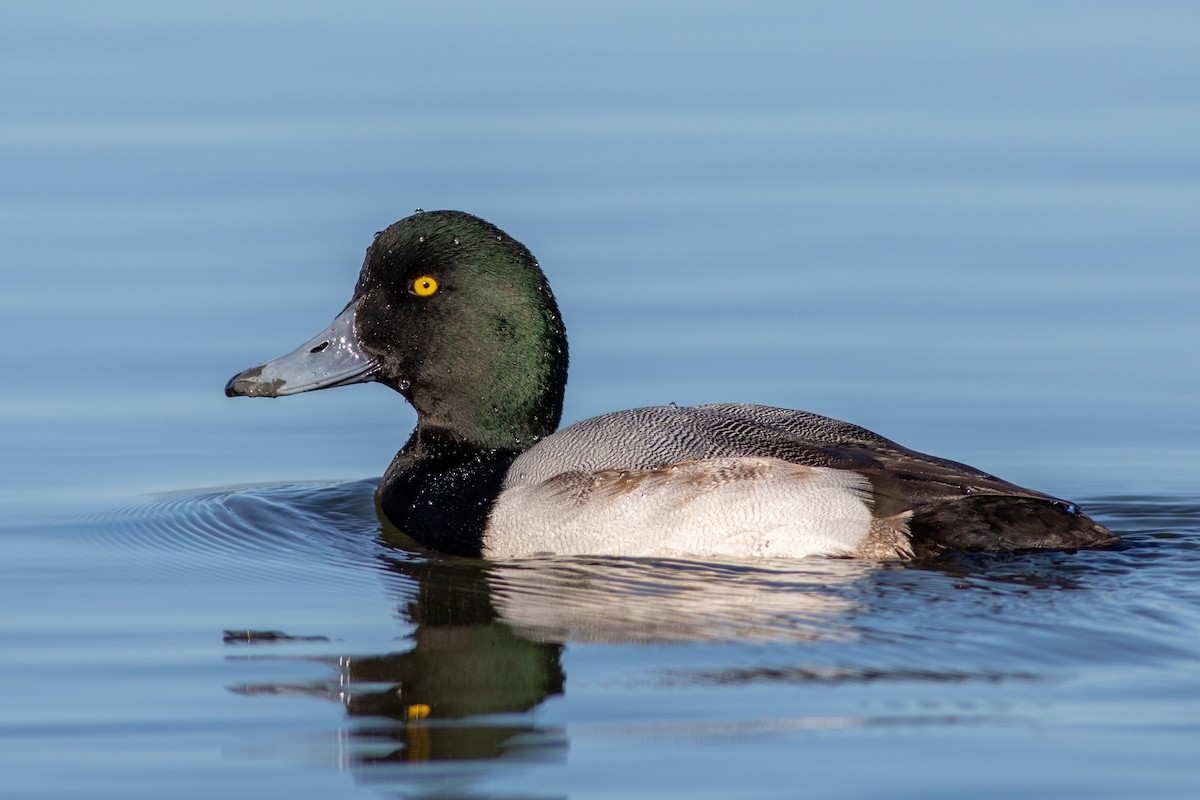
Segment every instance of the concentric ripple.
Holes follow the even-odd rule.
[[[1191,596],[1200,582],[1200,504],[1186,496],[1109,498],[1089,504],[1098,517],[1125,536],[1125,545],[1114,550],[1074,553],[963,555],[928,563],[897,564],[816,560],[811,561],[707,564],[695,561],[569,558],[487,562],[419,555],[384,534],[373,502],[374,480],[337,483],[251,486],[165,495],[70,522],[77,534],[104,557],[112,575],[127,570],[168,576],[186,573],[191,579],[217,585],[232,581],[312,586],[380,584],[392,601],[402,606],[417,594],[451,607],[473,591],[493,613],[524,635],[539,641],[704,641],[875,638],[895,642],[944,635],[937,628],[915,631],[910,623],[915,608],[931,608],[952,597],[959,614],[1002,615],[1036,627],[1047,604],[1073,608],[1065,624],[1084,627],[1138,605],[1127,598],[1116,600],[1112,588],[1159,584],[1165,571]],[[1146,616],[1174,619],[1169,612],[1147,608]]]
[[[244,580],[248,571],[258,580],[270,580],[273,573],[286,580],[295,580],[296,571],[313,572],[318,579],[362,582],[361,570],[377,568],[379,522],[373,505],[374,480],[339,483],[267,485],[155,496],[146,502],[120,507],[77,521],[85,538],[122,553],[135,569],[143,559],[159,570],[183,567],[193,576],[224,583],[235,575]]]

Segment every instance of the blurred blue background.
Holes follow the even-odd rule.
[[[4,482],[28,499],[238,482],[378,475],[415,418],[401,400],[374,386],[268,404],[226,401],[219,389],[233,372],[293,348],[343,306],[372,233],[417,208],[461,208],[492,220],[532,248],[551,277],[568,322],[573,358],[566,419],[634,405],[739,400],[798,407],[853,420],[916,447],[953,456],[1055,491],[1194,484],[1200,283],[1200,156],[1196,9],[1190,4],[670,3],[579,8],[559,4],[87,3],[52,2],[8,7],[0,34],[5,292]]]
[[[0,438],[8,575],[0,574],[11,670],[28,700],[3,733],[15,743],[72,730],[83,753],[130,718],[144,740],[94,770],[96,796],[122,790],[122,769],[141,775],[162,732],[192,731],[218,767],[192,789],[206,797],[247,779],[245,766],[226,774],[226,737],[263,709],[225,695],[231,669],[210,637],[220,624],[288,625],[288,611],[354,640],[343,621],[362,613],[370,648],[392,636],[393,603],[369,580],[333,597],[308,597],[306,571],[268,586],[224,583],[181,549],[166,556],[107,540],[80,521],[154,492],[194,492],[202,487],[378,477],[416,420],[401,398],[375,385],[273,401],[228,401],[221,389],[231,374],[297,347],[345,305],[372,234],[416,209],[457,208],[488,218],[533,249],[551,280],[566,319],[573,354],[565,421],[641,404],[741,401],[801,408],[856,422],[902,442],[1077,501],[1194,492],[1197,483],[1200,206],[1200,6],[1186,2],[762,2],[564,3],[70,2],[8,3],[0,15],[0,238],[3,254]],[[589,663],[586,649],[567,650],[577,675],[650,656],[618,650]],[[301,780],[255,766],[284,794],[335,782],[324,773]],[[186,727],[161,699],[230,716]],[[176,786],[169,758],[145,792]],[[71,713],[35,704],[69,688]],[[1136,742],[1142,754],[1172,752],[1154,737]],[[39,758],[53,769],[56,748],[22,745]],[[587,772],[559,782],[586,794]],[[679,784],[689,798],[720,784]],[[689,700],[664,690],[644,702]],[[584,681],[600,706],[615,700]],[[66,665],[91,665],[85,683]],[[198,766],[184,739],[169,739]]]

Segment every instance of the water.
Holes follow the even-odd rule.
[[[38,3],[6,10],[0,49],[4,349],[0,423],[0,647],[0,793],[6,796],[833,797],[1194,797],[1200,721],[1196,369],[1200,170],[1196,9],[1187,4],[762,4],[610,4],[602,8],[277,4],[122,4]],[[404,402],[377,385],[266,402],[224,399],[228,376],[304,342],[343,306],[372,233],[416,208],[460,207],[496,222],[534,250],[556,289],[573,347],[566,420],[636,405],[736,400],[799,407],[858,422],[903,442],[1072,499],[1127,539],[1116,552],[954,558],[937,564],[733,563],[583,559],[485,564],[422,555],[380,528],[371,487],[414,423]]]

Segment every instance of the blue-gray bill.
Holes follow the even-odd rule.
[[[373,380],[377,364],[364,354],[358,341],[354,328],[356,304],[351,303],[323,330],[307,342],[286,355],[246,370],[231,378],[224,388],[226,396],[276,397]]]

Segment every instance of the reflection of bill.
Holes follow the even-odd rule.
[[[490,760],[504,757],[549,758],[565,748],[565,733],[540,727],[525,713],[563,690],[564,678],[560,664],[561,644],[529,641],[498,619],[490,601],[485,575],[480,563],[441,564],[393,562],[388,567],[403,576],[401,613],[412,625],[410,650],[379,655],[311,658],[337,668],[336,678],[305,684],[256,684],[233,687],[233,691],[244,694],[298,693],[338,701],[358,723],[347,730],[351,764],[443,760]]]

